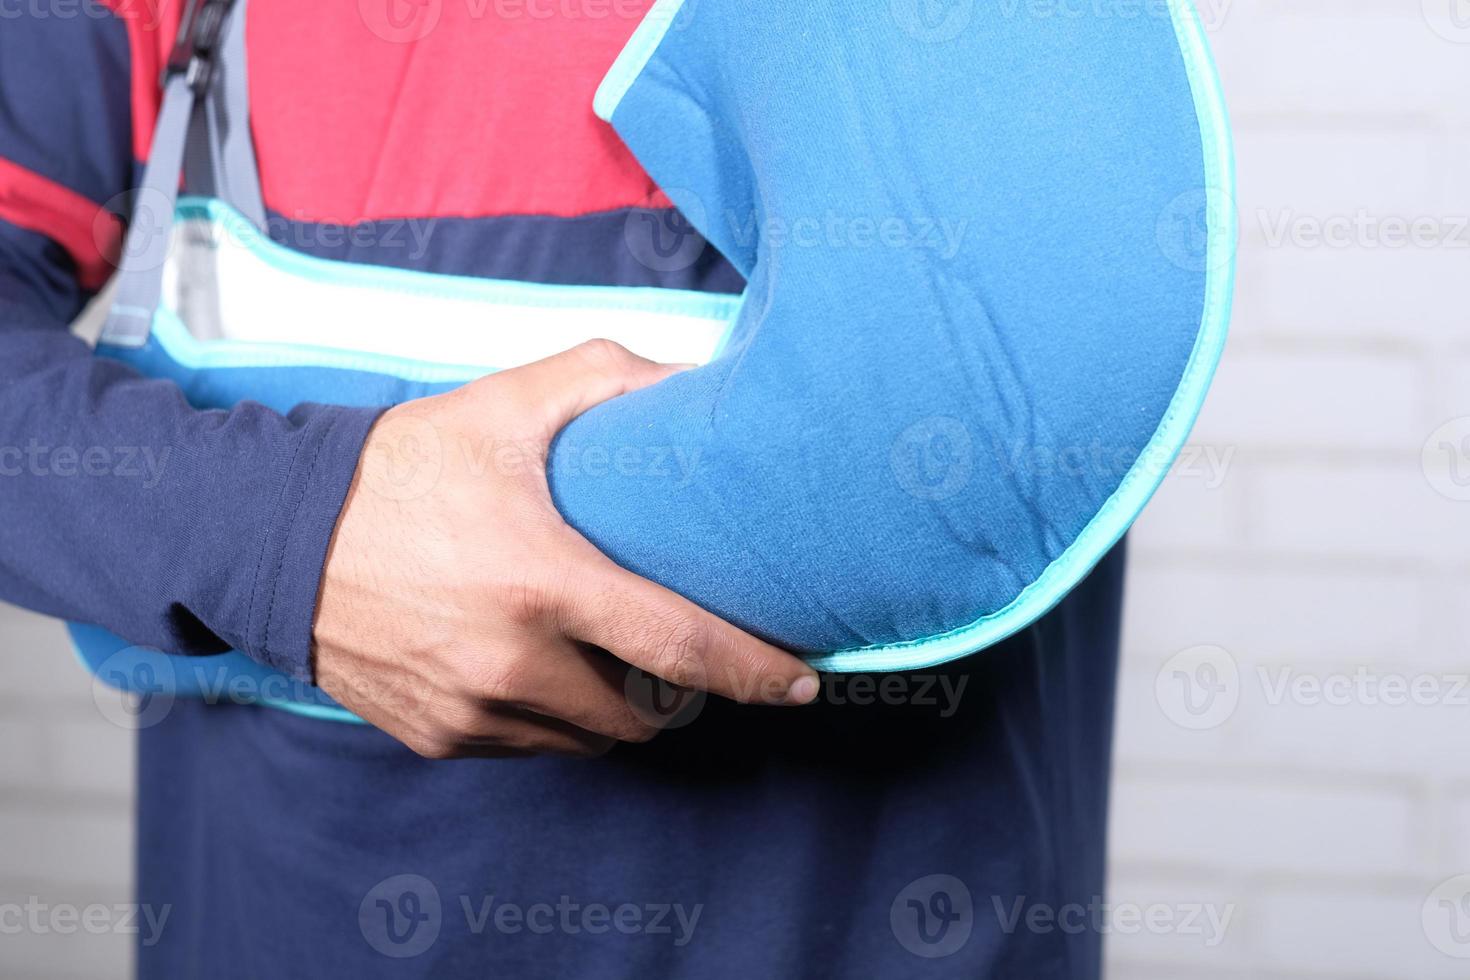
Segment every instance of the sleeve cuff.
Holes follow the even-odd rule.
[[[369,431],[383,409],[316,406],[294,454],[268,527],[257,572],[248,633],[247,655],[297,680],[311,682],[311,629],[328,546]]]

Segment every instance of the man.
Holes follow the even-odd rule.
[[[40,466],[7,477],[0,531],[0,595],[37,610],[107,626],[130,641],[193,654],[233,648],[319,686],[377,727],[348,726],[262,707],[181,702],[139,737],[139,902],[171,910],[160,938],[138,950],[142,977],[385,976],[1096,976],[1101,938],[1092,930],[1035,924],[1100,893],[1121,556],[1112,556],[1046,620],[981,656],[891,684],[832,678],[816,704],[791,710],[712,697],[689,724],[663,734],[624,696],[627,664],[728,698],[799,706],[819,693],[806,666],[612,564],[558,519],[539,474],[448,468],[431,492],[405,501],[370,491],[396,420],[426,418],[451,438],[545,446],[563,423],[595,404],[675,371],[598,343],[387,412],[307,405],[285,417],[248,402],[228,412],[198,412],[173,387],[96,358],[66,327],[109,273],[116,237],[100,209],[126,199],[147,154],[179,10],[120,1],[66,15],[32,8],[0,30],[0,423],[7,446],[140,447],[168,460],[160,480],[55,480]],[[648,267],[628,243],[634,215],[669,217],[657,190],[591,109],[592,91],[645,8],[431,3],[405,22],[395,7],[252,0],[247,35],[252,125],[271,237],[291,249],[331,260],[475,277],[738,292],[740,279],[710,248],[672,270]],[[416,249],[391,227],[429,221]]]

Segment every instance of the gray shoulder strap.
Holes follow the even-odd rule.
[[[266,219],[249,120],[248,75],[245,38],[247,0],[234,0],[234,8],[225,25],[213,81],[206,94],[195,106],[193,126],[186,150],[185,165],[186,184],[192,193],[217,198],[229,204],[259,229],[264,229]]]
[[[246,0],[190,0],[181,24],[180,39],[165,75],[163,99],[142,181],[134,198],[119,265],[113,303],[101,335],[101,342],[124,346],[142,346],[147,341],[161,293],[163,269],[170,248],[180,172],[186,170],[191,191],[221,198],[262,229],[266,223],[249,123],[245,46]]]

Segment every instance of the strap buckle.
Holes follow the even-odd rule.
[[[177,39],[163,73],[163,85],[178,75],[184,76],[191,90],[197,95],[204,95],[212,80],[218,46],[223,33],[223,25],[234,0],[189,0],[183,14]]]

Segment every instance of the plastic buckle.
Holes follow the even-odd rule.
[[[191,0],[183,15],[177,40],[163,72],[163,84],[180,75],[184,76],[189,86],[196,95],[203,95],[210,85],[218,46],[223,33],[223,25],[234,0]]]

